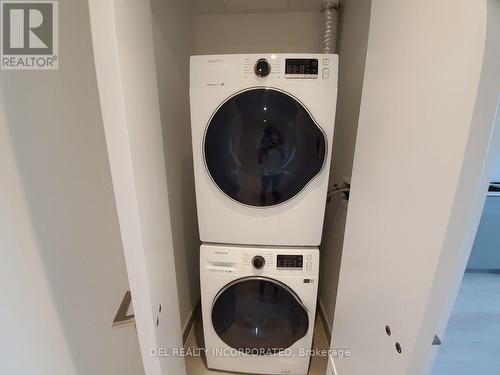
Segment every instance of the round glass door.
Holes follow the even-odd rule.
[[[309,325],[307,310],[293,291],[284,284],[273,279],[261,277],[249,277],[234,281],[221,290],[215,299],[212,309],[212,323],[217,334],[228,346],[246,352],[250,350],[263,351],[267,354],[278,352],[287,348],[306,335]]]
[[[219,107],[212,117],[207,127],[204,144],[204,155],[207,168],[214,182],[229,197],[243,204],[254,206],[271,206],[287,201],[299,193],[322,169],[326,153],[326,142],[324,134],[309,113],[299,101],[284,92],[268,88],[257,88],[241,92],[231,97]]]

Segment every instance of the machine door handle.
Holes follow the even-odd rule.
[[[130,290],[127,290],[117,311],[112,323],[112,327],[115,328],[126,327],[131,326],[135,326],[135,317],[133,314],[129,315],[127,314],[131,303],[131,294]]]

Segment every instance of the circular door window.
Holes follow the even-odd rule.
[[[227,285],[216,297],[212,309],[212,323],[217,334],[227,345],[240,351],[261,354],[270,354],[278,352],[287,348],[306,335],[309,324],[307,311],[295,293],[284,284],[273,279],[261,277],[250,277],[237,280]]]
[[[254,206],[270,206],[282,203],[296,196],[322,169],[326,152],[326,142],[324,134],[309,113],[297,99],[281,91],[268,88],[257,88],[241,92],[233,96],[221,105],[213,115],[207,127],[204,143],[204,155],[207,168],[215,184],[229,197],[243,204]]]

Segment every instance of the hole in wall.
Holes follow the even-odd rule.
[[[399,342],[396,342],[395,347],[396,347],[396,351],[399,353],[403,352],[402,351],[402,350],[401,346]]]

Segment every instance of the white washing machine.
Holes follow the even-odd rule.
[[[320,245],[332,149],[337,87],[338,55],[312,54],[251,54],[237,55],[192,56],[190,64],[190,94],[193,152],[198,216],[201,241],[206,242],[236,244],[314,246]]]
[[[206,245],[202,244],[200,254],[201,292],[203,324],[207,362],[208,368],[230,371],[269,374],[307,374],[310,360],[310,352],[313,336],[319,269],[319,251],[315,248],[280,248]]]

